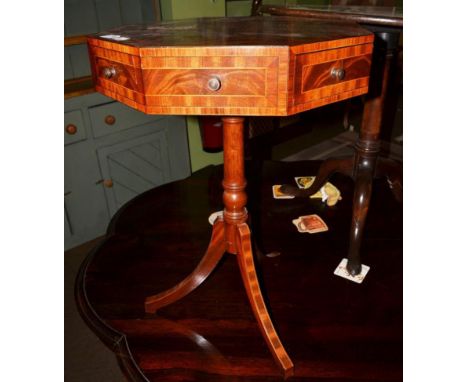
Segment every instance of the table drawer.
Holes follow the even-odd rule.
[[[264,96],[266,88],[265,70],[261,68],[257,69],[233,69],[215,68],[213,69],[162,69],[144,73],[145,83],[148,83],[148,91],[149,95],[165,95],[224,96],[228,95],[247,96]]]
[[[64,118],[64,144],[66,145],[80,141],[86,139],[86,132],[84,124],[81,110],[70,111],[65,113]]]
[[[162,119],[164,117],[156,117],[153,115],[148,115],[133,109],[117,102],[107,104],[89,108],[89,111],[93,134],[97,138],[111,134],[149,122]]]
[[[196,108],[202,107],[215,109],[231,107],[276,107],[278,102],[278,59],[277,52],[267,55],[251,56],[246,52],[217,51],[214,55],[201,55],[196,50],[185,56],[172,56],[173,51],[168,51],[167,55],[138,57],[134,55],[89,45],[96,79],[97,89],[109,92],[113,97],[130,106],[149,113],[154,108],[163,108],[162,112],[173,114],[187,114],[188,109],[200,114]]]
[[[177,57],[142,57],[142,74],[146,95],[146,105],[151,106],[202,107],[251,107],[255,105],[259,107],[273,107],[277,105],[278,61],[278,57],[270,56],[258,56],[240,55],[236,56],[199,56]]]
[[[141,70],[129,65],[99,57],[94,57],[95,71],[97,78],[97,83],[112,90],[115,90],[114,84],[117,85],[121,89],[125,88],[135,92],[144,93],[141,75]]]
[[[363,44],[344,48],[312,53],[300,54],[296,56],[294,91],[294,97],[293,101],[295,105],[319,100],[326,97],[336,96],[346,92],[351,92],[361,89],[367,89],[371,64],[372,44]]]

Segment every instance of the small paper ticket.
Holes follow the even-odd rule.
[[[321,198],[323,203],[326,201],[328,206],[332,206],[336,204],[341,199],[341,194],[337,187],[328,181],[321,189],[314,194],[309,197],[312,198]],[[315,176],[301,176],[299,177],[295,177],[295,181],[299,188],[304,189],[310,188],[313,183],[315,179]]]
[[[283,193],[279,190],[281,186],[282,185],[273,185],[272,187],[273,197],[276,199],[293,199],[294,197],[295,196],[285,194]]]
[[[223,218],[223,210],[219,211],[218,211],[211,214],[210,215],[208,219],[209,223],[212,225],[214,225],[215,221],[219,218]]]
[[[366,265],[362,264],[361,265],[361,272],[359,275],[353,276],[347,271],[346,267],[348,262],[348,258],[343,258],[342,260],[334,272],[335,275],[342,277],[349,280],[360,284],[363,281],[367,274],[370,269],[370,267]]]
[[[102,35],[100,36],[101,38],[110,39],[117,41],[125,41],[130,39],[129,37],[125,36],[110,34],[108,35]]]
[[[294,178],[298,187],[302,189],[306,189],[310,187],[313,183],[315,179],[315,176],[299,176],[301,177],[296,177]]]
[[[297,228],[299,233],[316,233],[321,232],[328,231],[328,227],[322,219],[318,215],[314,214],[312,215],[302,216],[292,221]]]

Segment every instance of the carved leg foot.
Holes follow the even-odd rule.
[[[265,340],[276,362],[282,368],[285,379],[292,376],[294,371],[294,367],[292,362],[282,344],[273,325],[261,292],[258,280],[251,248],[250,231],[248,225],[244,223],[237,226],[237,234],[238,262],[244,284],[252,309]]]
[[[313,184],[308,189],[299,189],[298,187],[289,185],[281,185],[280,192],[290,195],[301,197],[308,197],[314,194],[320,190],[334,173],[340,173],[351,177],[354,163],[354,157],[350,156],[351,157],[335,158],[327,159],[321,164]]]
[[[172,303],[184,297],[200,285],[212,272],[225,252],[224,229],[224,224],[222,220],[218,218],[214,225],[211,240],[207,250],[203,258],[193,272],[177,285],[163,292],[146,298],[145,301],[145,311],[148,313],[155,313],[156,310]]]

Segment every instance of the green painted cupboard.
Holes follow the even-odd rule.
[[[186,118],[179,116],[150,116],[130,108],[98,93],[90,94],[64,99],[64,248],[68,249],[103,235],[112,217],[122,205],[148,189],[189,176],[191,172],[187,133]],[[153,0],[65,0],[65,36],[72,36],[93,33],[123,24],[151,21],[155,19]],[[86,44],[65,47],[64,80],[90,75],[90,70]]]

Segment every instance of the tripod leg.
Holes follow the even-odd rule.
[[[207,250],[200,262],[193,272],[177,285],[163,292],[146,298],[145,301],[145,311],[148,313],[155,313],[156,310],[172,303],[184,297],[200,285],[212,272],[225,252],[224,229],[224,224],[222,220],[218,218],[213,227],[212,237]]]
[[[373,171],[376,160],[374,153],[369,154],[358,149],[356,153],[356,166],[355,183],[353,201],[353,212],[350,233],[347,270],[352,276],[361,274],[361,264],[360,251],[364,228],[369,206],[372,191],[373,175]]]
[[[402,168],[402,164],[396,161],[386,158],[379,157],[377,161],[375,173],[375,178],[383,177],[385,176],[392,192],[397,201],[402,202],[403,200],[403,183]]]
[[[244,223],[237,226],[237,235],[238,261],[244,285],[254,314],[260,328],[263,336],[277,364],[282,368],[285,379],[293,375],[293,364],[282,344],[274,327],[264,301],[258,280],[251,248],[250,230],[247,224]]]

